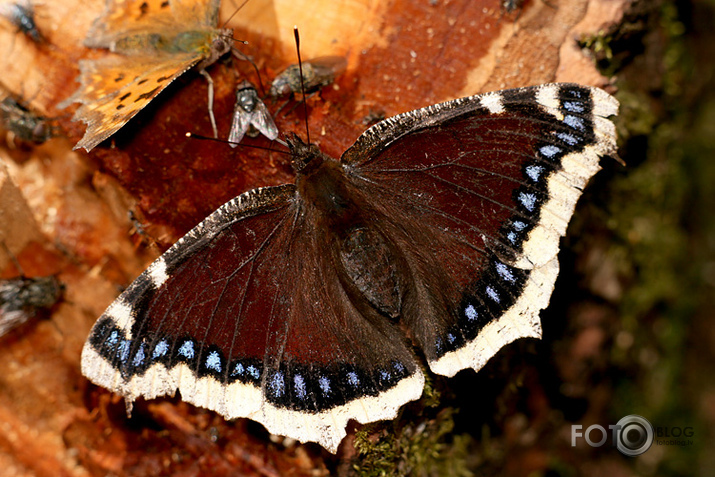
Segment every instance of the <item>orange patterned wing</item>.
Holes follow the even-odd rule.
[[[123,126],[175,79],[197,63],[201,58],[201,54],[189,53],[179,55],[153,52],[152,55],[123,56],[115,55],[97,60],[80,61],[80,88],[63,103],[79,102],[83,103],[75,113],[73,120],[83,120],[88,126],[83,137],[73,149],[84,147],[88,152]]]
[[[216,28],[218,21],[219,0],[108,0],[105,11],[93,24],[84,43],[88,47],[113,49],[113,45],[118,41],[134,36],[144,37],[156,33],[162,36],[174,36],[176,32],[202,30],[211,30]]]

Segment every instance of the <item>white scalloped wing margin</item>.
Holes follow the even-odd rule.
[[[516,302],[500,317],[490,322],[481,330],[476,338],[460,349],[447,353],[435,361],[429,363],[431,370],[437,374],[448,376],[453,376],[462,369],[471,368],[478,371],[503,347],[519,338],[528,337],[541,338],[541,326],[539,318],[539,311],[547,306],[559,271],[558,258],[554,259],[543,266],[532,270],[523,292]]]
[[[135,376],[126,383],[120,374],[86,342],[82,354],[82,373],[93,382],[123,396],[130,403],[140,396],[149,399],[165,395],[173,395],[177,389],[181,392],[182,398],[186,402],[215,411],[229,419],[245,417],[263,424],[270,433],[290,437],[301,442],[315,442],[332,453],[336,452],[339,444],[346,435],[345,429],[350,418],[362,423],[394,419],[401,406],[420,397],[424,386],[424,376],[419,369],[411,376],[402,380],[392,388],[377,395],[360,398],[338,407],[318,413],[299,412],[276,407],[264,399],[259,388],[238,382],[226,385],[209,376],[198,378],[186,364],[180,364],[168,370],[162,363],[155,363],[141,376]]]
[[[547,180],[548,199],[540,209],[540,221],[529,233],[523,244],[523,255],[517,258],[511,265],[523,269],[530,269],[543,266],[554,258],[558,253],[560,237],[564,236],[577,202],[587,183],[594,174],[600,170],[599,160],[601,156],[614,153],[616,149],[616,136],[615,125],[605,117],[617,115],[619,103],[615,98],[600,89],[590,88],[593,105],[592,118],[596,143],[584,147],[581,151],[569,153],[561,158],[561,169],[550,175]],[[558,85],[548,84],[540,87],[536,97],[542,109],[562,121],[564,115],[553,107],[559,103],[555,99]]]
[[[487,324],[474,340],[457,350],[447,353],[440,358],[429,363],[431,370],[437,374],[452,376],[461,370],[470,367],[478,371],[504,346],[522,337],[541,337],[540,311],[548,305],[559,270],[558,255],[560,238],[564,235],[577,201],[589,179],[600,169],[599,160],[602,155],[614,153],[616,149],[616,136],[615,125],[606,118],[617,114],[619,103],[615,98],[600,89],[590,88],[593,104],[592,118],[596,143],[585,147],[582,151],[566,154],[561,160],[562,168],[548,177],[547,188],[549,199],[542,205],[540,223],[531,230],[523,245],[523,255],[517,258],[513,266],[531,271],[526,285],[517,302],[499,318]],[[562,121],[564,115],[557,109],[559,105],[557,96],[559,84],[541,85],[536,97],[543,109]]]

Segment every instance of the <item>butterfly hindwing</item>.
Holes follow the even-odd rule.
[[[140,396],[151,398],[179,390],[186,401],[217,411],[228,418],[249,417],[264,424],[269,431],[304,441],[315,441],[334,452],[344,435],[348,419],[366,422],[394,417],[400,405],[421,396],[424,378],[411,351],[395,329],[378,316],[366,316],[356,309],[343,289],[333,255],[324,253],[329,237],[313,229],[310,213],[296,193],[293,185],[248,192],[223,206],[179,241],[147,270],[113,303],[94,327],[82,354],[83,373],[93,381],[125,396],[129,402]]]
[[[606,118],[617,113],[618,102],[601,90],[570,84],[547,84],[541,86],[491,93],[440,104],[385,120],[366,131],[342,157],[356,185],[375,198],[375,224],[400,243],[416,283],[424,292],[414,295],[419,302],[408,304],[403,316],[423,350],[433,371],[451,376],[465,367],[480,369],[501,347],[519,337],[540,336],[539,311],[547,305],[558,271],[557,248],[586,181],[599,169],[599,156],[615,153],[615,128]],[[400,217],[400,232],[390,221],[391,217]]]

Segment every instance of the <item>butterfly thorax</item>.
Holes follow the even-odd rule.
[[[230,51],[233,46],[233,29],[218,29],[211,31],[211,41],[203,43],[203,47],[205,50],[208,44],[208,49],[204,51],[204,58],[198,65],[199,70],[214,63],[222,56]]]
[[[345,169],[340,162],[324,154],[314,145],[307,145],[299,139],[289,140],[292,152],[300,154],[293,162],[303,165],[295,170],[298,174],[296,184],[308,217],[315,221],[316,230],[328,231],[327,235],[320,239],[329,242],[329,247],[335,254],[335,262],[341,270],[340,276],[343,286],[357,308],[367,303],[382,314],[395,319],[400,315],[406,285],[400,278],[401,261],[397,249],[379,230],[372,226],[375,222],[369,219],[371,215],[367,202],[358,189],[347,179]]]

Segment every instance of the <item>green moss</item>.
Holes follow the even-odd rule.
[[[579,43],[581,47],[590,50],[596,56],[608,60],[613,60],[613,53],[610,44],[613,40],[613,36],[602,30],[594,35],[589,35],[582,38]]]
[[[432,418],[417,420],[402,424],[398,421],[367,426],[357,432],[355,444],[360,459],[353,466],[356,475],[367,477],[413,475],[450,476],[472,476],[467,465],[468,447],[473,438],[466,435],[453,435],[455,410],[447,407]]]
[[[662,74],[655,92],[642,87],[648,72],[626,75],[620,83],[618,97],[623,104],[619,132],[632,156],[641,159],[628,167],[612,181],[609,225],[614,233],[610,254],[626,287],[619,305],[621,325],[612,354],[613,364],[623,370],[616,382],[612,418],[616,420],[625,415],[636,413],[646,416],[655,427],[686,426],[698,427],[698,419],[692,407],[684,381],[687,371],[684,360],[688,352],[688,334],[702,291],[697,253],[693,246],[693,230],[688,226],[697,190],[712,190],[715,174],[703,175],[713,155],[712,139],[715,133],[700,126],[709,124],[707,117],[715,117],[715,98],[710,95],[699,96],[697,102],[687,95],[688,85],[696,80],[692,75],[695,60],[686,47],[683,23],[679,20],[675,2],[664,2],[659,13],[657,38],[662,42]],[[679,475],[691,472],[703,441],[686,447],[663,446],[656,452],[633,461],[634,468],[642,474]]]

